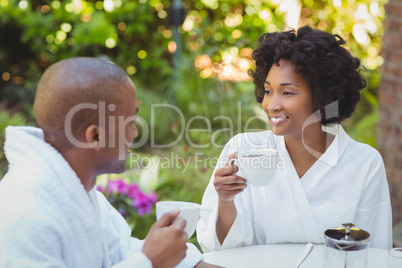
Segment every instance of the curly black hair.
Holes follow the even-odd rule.
[[[339,123],[343,120],[351,116],[360,98],[360,91],[366,86],[366,82],[360,72],[360,60],[352,55],[343,46],[346,42],[338,35],[333,35],[327,32],[313,29],[309,26],[304,26],[296,31],[294,30],[262,34],[258,39],[257,47],[253,52],[252,56],[255,61],[255,70],[249,70],[249,74],[254,80],[256,101],[262,102],[264,95],[264,83],[269,71],[273,64],[278,64],[281,59],[290,60],[295,66],[296,73],[301,73],[306,80],[311,85],[312,91],[314,110],[320,110],[321,114],[321,124],[325,125]],[[338,100],[338,116],[329,118],[325,118],[325,107]]]

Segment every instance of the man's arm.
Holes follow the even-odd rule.
[[[25,221],[17,222],[12,221],[8,222],[9,218],[5,217],[0,222],[0,267],[38,267],[49,268],[51,267],[64,268],[68,266],[61,257],[62,247],[61,242],[54,227],[43,222],[39,222],[34,219],[25,218]]]
[[[153,224],[145,240],[144,245],[142,250],[146,256],[150,259],[154,268],[161,267],[173,267],[181,262],[185,258],[187,249],[186,243],[188,239],[186,233],[183,231],[186,225],[185,220],[176,218],[180,212],[178,209],[164,214],[159,221]],[[175,220],[173,224],[173,220]]]

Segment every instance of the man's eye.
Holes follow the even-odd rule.
[[[133,125],[134,124],[135,124],[137,120],[137,116],[134,116],[130,118],[129,124]]]

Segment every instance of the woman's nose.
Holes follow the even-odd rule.
[[[282,105],[280,99],[277,95],[273,95],[268,98],[266,107],[265,107],[267,111],[276,111],[281,109],[282,107]]]

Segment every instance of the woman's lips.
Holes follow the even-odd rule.
[[[288,117],[286,116],[269,116],[270,123],[273,125],[278,125],[283,123],[287,121],[288,119]]]

